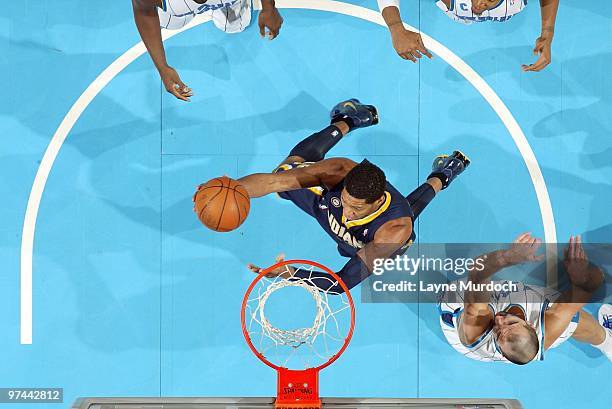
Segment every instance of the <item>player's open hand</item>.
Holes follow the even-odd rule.
[[[262,0],[262,9],[259,14],[258,23],[260,30],[260,34],[262,38],[267,36],[269,40],[272,40],[278,36],[283,23],[283,19],[278,10],[274,5],[274,3],[267,0]]]
[[[401,58],[415,62],[423,56],[421,55],[425,55],[429,58],[432,58],[432,55],[425,47],[420,33],[413,32],[406,29],[401,22],[390,27],[393,46],[397,53]]]
[[[180,78],[178,74],[174,68],[168,66],[160,70],[160,76],[166,90],[177,98],[185,101],[190,102],[189,97],[193,96],[192,90],[183,83]]]
[[[294,274],[295,270],[292,266],[288,265],[283,266],[279,267],[268,272],[266,275],[267,278],[274,278],[280,276],[284,278],[289,278]],[[247,268],[256,274],[261,274],[265,270],[251,263],[247,264]],[[284,261],[285,255],[281,253],[277,256],[275,260],[275,264]]]
[[[602,270],[596,266],[591,264],[585,251],[582,245],[581,235],[570,236],[568,247],[564,250],[564,264],[572,285],[588,292],[594,292],[602,283],[604,278]]]
[[[533,64],[526,65],[522,65],[522,70],[525,72],[538,72],[542,70],[551,63],[552,59],[551,47],[552,45],[552,37],[546,36],[540,36],[537,40],[533,51],[535,55],[539,55],[538,60]]]
[[[528,231],[518,236],[513,242],[509,249],[505,251],[504,256],[505,262],[511,265],[527,262],[534,262],[541,261],[545,258],[544,254],[536,255],[541,245],[541,240],[532,236]]]
[[[588,257],[587,256],[582,245],[581,236],[577,235],[578,236],[570,236],[568,247],[564,251],[564,264],[571,280],[572,276],[577,279],[584,274],[589,265]]]

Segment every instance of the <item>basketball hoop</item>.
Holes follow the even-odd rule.
[[[292,408],[321,408],[318,387],[318,375],[320,371],[337,360],[347,347],[353,334],[355,315],[354,304],[348,289],[339,276],[326,267],[318,263],[306,260],[286,260],[275,264],[264,270],[256,277],[247,290],[243,300],[241,315],[243,333],[250,348],[261,361],[277,371],[278,377],[275,407],[279,409]],[[276,292],[290,287],[304,290],[312,299],[316,310],[311,325],[301,328],[284,329],[274,326],[266,313],[272,295]],[[312,273],[315,269],[325,272],[330,276],[314,278]],[[323,282],[331,288],[323,291],[315,285],[315,279],[319,284]],[[332,288],[344,290],[334,292]],[[291,312],[295,313],[296,309],[291,308]]]

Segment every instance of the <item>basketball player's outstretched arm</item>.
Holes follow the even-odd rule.
[[[273,173],[257,173],[246,176],[237,180],[247,191],[251,198],[261,197],[267,194],[319,186],[332,187],[339,183],[356,164],[352,160],[344,158],[330,158],[315,163],[307,167],[297,168],[291,169],[283,172]]]
[[[378,0],[378,5],[384,20],[390,32],[393,46],[397,53],[401,58],[415,62],[425,54],[428,58],[432,58],[432,54],[426,49],[420,34],[409,30],[404,27],[400,14],[399,6],[400,0]]]
[[[167,64],[161,33],[159,18],[157,8],[160,5],[159,0],[132,0],[133,9],[135,22],[140,35],[167,91],[172,94],[177,98],[185,101],[189,101],[189,97],[192,96],[192,92],[181,80],[177,72]]]
[[[546,312],[545,319],[545,348],[549,348],[565,330],[577,312],[581,310],[584,305],[590,301],[595,291],[600,287],[604,280],[604,275],[602,270],[598,267],[590,263],[586,254],[582,246],[581,238],[579,235],[570,237],[569,244],[564,253],[564,265],[570,280],[570,288],[562,294]]]
[[[522,67],[523,71],[540,71],[552,62],[552,51],[551,51],[557,13],[559,5],[559,0],[540,0],[541,12],[541,34],[536,40],[535,46],[533,50],[534,55],[539,55],[538,59],[534,64],[524,65]]]
[[[541,261],[545,255],[535,255],[541,244],[541,240],[535,238],[529,233],[523,233],[517,237],[508,249],[496,251],[479,256],[469,275],[468,279],[474,284],[488,283],[495,273],[506,267],[526,262]],[[486,291],[465,291],[464,310],[460,321],[459,334],[463,343],[470,344],[476,340],[489,326],[494,317],[487,306],[491,295]]]
[[[374,267],[374,263],[376,259],[386,259],[393,256],[398,250],[406,245],[412,233],[413,226],[411,218],[407,217],[402,217],[387,222],[377,230],[373,241],[367,244],[354,255],[337,274],[342,280],[349,290],[356,286],[372,274]],[[310,283],[323,291],[327,291],[331,294],[340,294],[344,292],[343,288],[337,283],[333,281],[327,273],[314,271],[315,272],[300,271],[296,271],[293,276],[300,278],[308,278]],[[286,278],[291,278],[288,274]]]

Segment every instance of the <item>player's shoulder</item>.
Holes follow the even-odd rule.
[[[443,3],[449,11],[450,10],[452,9],[453,2],[450,0],[439,0],[439,2]]]
[[[410,239],[413,229],[413,223],[411,217],[405,216],[407,217],[399,217],[388,220],[377,230],[373,241],[380,243],[404,243]]]
[[[328,169],[333,172],[345,175],[357,165],[357,163],[350,159],[342,157],[335,157],[333,158],[326,159],[318,163],[325,164]]]

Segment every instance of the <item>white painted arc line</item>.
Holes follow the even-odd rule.
[[[21,305],[20,318],[21,344],[31,344],[33,340],[32,321],[32,273],[33,247],[36,223],[40,203],[51,168],[68,134],[80,116],[95,97],[112,79],[137,58],[147,51],[141,41],[124,53],[100,74],[77,100],[71,108],[53,136],[45,152],[34,181],[28,201],[22,234],[21,255]],[[425,42],[428,48],[447,62],[467,79],[483,96],[492,107],[508,129],[528,168],[536,193],[544,226],[546,242],[553,243],[557,241],[553,214],[549,196],[542,174],[534,154],[518,124],[506,106],[482,78],[461,59],[437,41],[422,33]],[[279,0],[276,5],[280,8],[295,8],[334,12],[355,17],[384,26],[384,21],[377,11],[341,2],[325,0]],[[208,21],[211,17],[200,15],[183,28],[175,31],[163,31],[163,41]],[[549,256],[548,271],[549,279],[556,280],[556,258],[554,270]],[[416,30],[415,28],[405,24],[408,29]]]
[[[50,171],[68,134],[89,104],[110,81],[137,58],[146,52],[144,44],[140,42],[128,50],[103,71],[88,87],[72,106],[60,124],[52,138],[44,154],[36,174],[27,205],[22,233],[21,254],[20,297],[20,336],[21,344],[32,344],[33,333],[33,303],[32,294],[33,248],[36,224],[40,203]],[[191,28],[196,25],[201,24],[210,20],[210,16],[203,16],[199,19],[195,19],[181,30],[171,31],[164,31],[163,39],[165,40]]]

